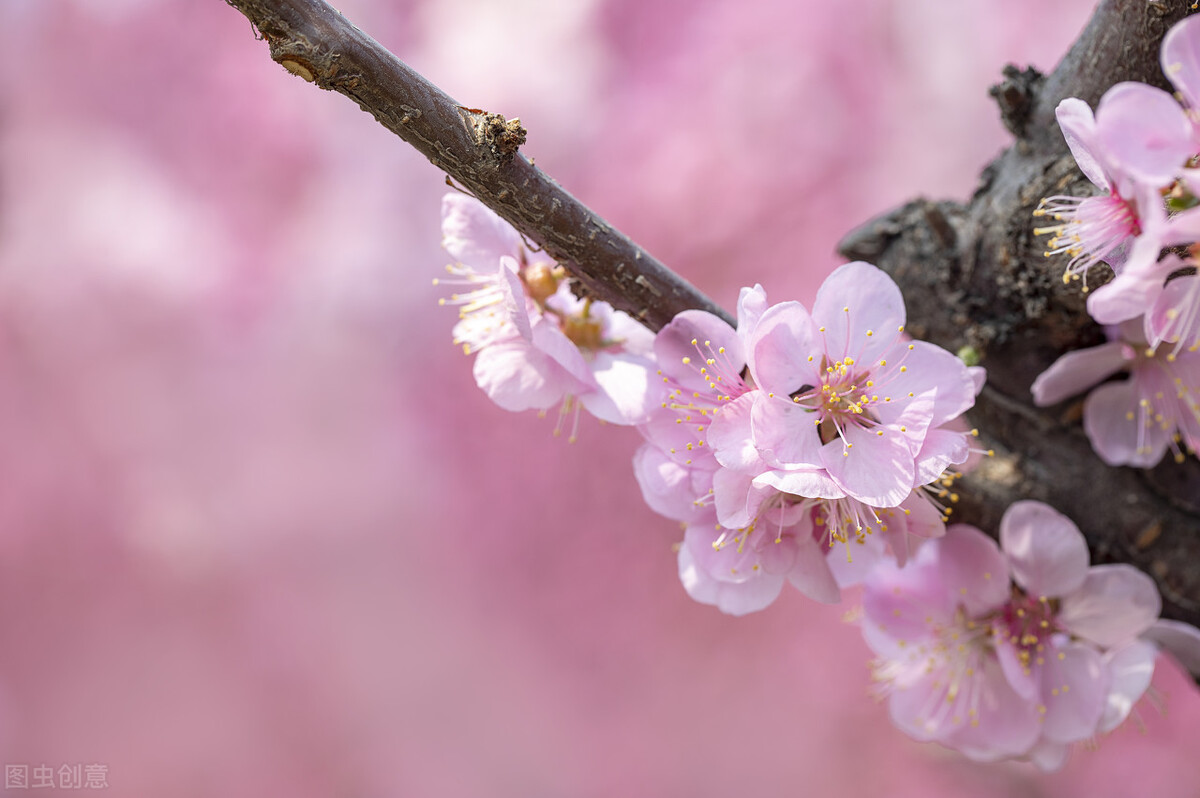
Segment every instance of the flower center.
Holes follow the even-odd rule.
[[[1028,673],[1032,664],[1039,664],[1051,636],[1060,630],[1056,618],[1058,601],[1044,597],[1033,598],[1014,586],[1012,599],[1005,605],[995,625],[997,635],[1007,636],[1008,640],[1017,650],[1017,656],[1024,670]]]

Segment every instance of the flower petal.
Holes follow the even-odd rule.
[[[1089,569],[1082,585],[1078,590],[1062,599],[1058,620],[1063,627],[1078,636],[1106,648],[1128,642],[1140,635],[1150,627],[1158,617],[1161,610],[1161,600],[1154,582],[1149,576],[1128,564],[1097,566]]]
[[[660,406],[666,393],[660,380],[651,378],[653,363],[640,356],[624,353],[602,352],[597,352],[591,363],[593,378],[599,386],[599,390],[581,394],[579,398],[585,407],[593,416],[616,425],[636,425],[648,421],[652,411]]]
[[[1194,676],[1200,677],[1200,630],[1186,623],[1165,619],[1159,619],[1143,635],[1144,639],[1154,642],[1173,657]]]
[[[1065,139],[1076,162],[1083,174],[1096,186],[1106,190],[1112,187],[1098,156],[1098,143],[1096,139],[1096,125],[1092,110],[1084,101],[1071,97],[1061,101],[1056,109],[1056,116]]]
[[[447,193],[442,200],[442,244],[449,254],[458,261],[482,273],[492,273],[498,268],[500,256],[516,256],[522,249],[521,238],[515,229],[478,200],[459,193]]]
[[[743,287],[740,292],[737,307],[737,333],[745,352],[750,352],[750,340],[762,316],[768,308],[765,290],[757,283],[753,288]]]
[[[1105,658],[1111,677],[1111,683],[1104,712],[1097,729],[1098,733],[1108,733],[1117,727],[1128,717],[1133,707],[1150,686],[1158,653],[1154,645],[1143,640],[1136,640],[1131,643],[1108,653]]]
[[[700,503],[701,499],[707,497],[712,485],[712,472],[680,465],[655,445],[646,443],[638,449],[633,458],[634,471],[644,499],[651,509],[671,519],[687,522],[697,522],[714,513],[710,505]]]
[[[778,470],[768,471],[754,477],[753,485],[801,497],[819,499],[837,499],[844,498],[846,494],[828,474],[824,469],[797,469],[788,471]]]
[[[878,360],[896,341],[906,319],[903,297],[892,278],[875,266],[859,261],[842,265],[829,275],[820,288],[813,306],[812,320],[823,329],[824,350],[832,362],[850,356],[864,366]]]
[[[795,564],[787,575],[788,581],[802,593],[809,598],[825,604],[837,604],[840,600],[840,590],[827,561],[827,549],[809,536],[797,538],[796,557]]]
[[[785,398],[804,385],[816,386],[820,383],[817,370],[819,358],[809,357],[819,355],[815,326],[806,309],[800,303],[792,301],[773,306],[763,313],[748,344],[748,363],[754,381],[763,390]]]
[[[1060,597],[1079,589],[1088,573],[1089,556],[1086,540],[1072,521],[1044,503],[1033,501],[1021,501],[1010,505],[1001,519],[999,535],[1001,547],[1008,559],[1014,580],[1030,594],[1036,597]]]
[[[735,330],[721,318],[704,311],[686,310],[676,315],[656,336],[654,344],[655,357],[663,373],[671,377],[690,390],[711,393],[707,379],[699,371],[707,356],[698,347],[708,340],[711,350],[724,349],[728,364],[727,369],[740,371],[745,362],[741,345]]]
[[[546,409],[561,401],[564,393],[578,387],[578,383],[554,360],[522,339],[491,344],[479,352],[473,364],[473,373],[477,384],[492,401],[504,409],[516,412],[531,409]]]
[[[821,462],[835,482],[850,496],[875,507],[891,507],[899,505],[909,494],[914,486],[915,468],[909,442],[904,433],[890,427],[868,429],[849,425],[844,431],[845,443],[840,440],[831,441],[820,450]]]
[[[1041,672],[1041,697],[1045,707],[1042,731],[1044,738],[1053,742],[1070,743],[1090,738],[1095,734],[1102,715],[1107,705],[1110,682],[1110,673],[1098,651],[1092,647],[1081,643],[1066,642],[1059,646],[1049,646]]]
[[[1052,405],[1084,391],[1122,369],[1127,364],[1126,347],[1118,340],[1098,346],[1071,351],[1062,356],[1036,378],[1031,389],[1035,404],[1039,406]]]
[[[814,421],[819,417],[811,410],[780,397],[772,397],[761,391],[756,391],[754,404],[750,416],[753,440],[763,460],[772,467],[784,469],[821,467],[820,451],[822,446]]]
[[[1100,144],[1119,162],[1121,170],[1138,181],[1158,188],[1170,184],[1194,152],[1191,125],[1182,107],[1168,92],[1143,83],[1122,81],[1108,89],[1100,100],[1095,116]]]
[[[1102,384],[1090,393],[1084,405],[1084,429],[1097,455],[1108,465],[1126,465],[1138,467],[1150,467],[1158,463],[1166,452],[1170,441],[1170,433],[1151,419],[1143,420],[1139,394],[1133,380]]]
[[[976,528],[965,524],[948,526],[945,536],[926,543],[924,547],[934,547],[943,581],[953,598],[964,607],[969,616],[978,617],[1001,607],[1010,598],[1010,583],[1008,563],[995,541]]]
[[[1200,18],[1192,16],[1180,21],[1171,28],[1164,37],[1161,47],[1161,61],[1163,72],[1174,87],[1183,97],[1187,105],[1193,109],[1200,109]]]

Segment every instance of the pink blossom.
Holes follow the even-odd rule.
[[[1105,383],[1091,391],[1084,405],[1084,428],[1095,451],[1107,464],[1150,467],[1158,463],[1169,449],[1174,451],[1177,460],[1182,461],[1185,449],[1194,450],[1200,441],[1200,408],[1196,393],[1200,388],[1200,352],[1185,350],[1174,352],[1149,347],[1142,336],[1140,319],[1122,325],[1113,333],[1115,340],[1102,345],[1066,353],[1035,380],[1032,389],[1035,405],[1048,406],[1079,393],[1122,370],[1130,372],[1126,380]]]
[[[1001,521],[1000,546],[973,526],[952,525],[943,537],[923,545],[910,565],[903,569],[884,562],[865,580],[863,635],[878,657],[875,672],[887,693],[893,721],[914,739],[940,742],[980,761],[1019,757],[1029,758],[1047,769],[1059,766],[1069,746],[1119,726],[1148,685],[1157,650],[1138,638],[1156,621],[1161,603],[1153,580],[1127,565],[1089,567],[1085,539],[1069,520],[1044,504],[1029,501],[1012,504]]]
[[[1089,197],[1053,196],[1043,199],[1034,216],[1050,216],[1056,223],[1035,229],[1035,234],[1052,234],[1045,255],[1070,254],[1063,281],[1084,279],[1092,266],[1103,261],[1120,274],[1124,268],[1136,273],[1154,266],[1163,247],[1185,242],[1195,227],[1194,214],[1185,214],[1169,223],[1159,189],[1169,185],[1193,151],[1188,123],[1179,105],[1166,93],[1143,84],[1122,83],[1106,92],[1095,115],[1083,100],[1064,98],[1055,111],[1070,150],[1083,174],[1105,194]],[[1152,119],[1174,118],[1175,135],[1163,141],[1146,142],[1156,129],[1137,126],[1148,114]]]
[[[820,287],[811,315],[799,302],[782,303],[764,312],[750,338],[749,369],[763,393],[722,431],[721,440],[713,442],[720,461],[734,448],[746,449],[741,440],[748,428],[762,462],[759,482],[789,493],[824,498],[849,497],[875,507],[894,507],[906,500],[915,487],[934,481],[948,466],[964,462],[968,454],[967,435],[942,427],[971,407],[982,384],[983,369],[968,369],[958,358],[934,345],[902,338],[906,311],[898,288],[886,274],[870,264],[858,262],[838,267]],[[747,473],[760,466],[746,461],[738,466]]]
[[[1169,216],[1161,194],[1169,189],[1188,200],[1199,182],[1189,163],[1200,150],[1200,121],[1195,103],[1200,77],[1200,28],[1191,19],[1175,25],[1164,40],[1161,55],[1164,71],[1188,106],[1183,108],[1169,93],[1144,84],[1127,82],[1115,85],[1103,95],[1094,116],[1085,103],[1072,97],[1061,102],[1056,111],[1064,136],[1080,169],[1105,194],[1086,198],[1059,196],[1044,198],[1035,216],[1052,216],[1056,223],[1034,231],[1039,234],[1052,234],[1046,256],[1063,253],[1071,255],[1063,280],[1085,279],[1091,265],[1106,261],[1117,275],[1088,298],[1089,313],[1102,324],[1115,324],[1149,313],[1172,270],[1158,261],[1162,248],[1192,243],[1200,239],[1200,209],[1188,208]]]
[[[531,251],[514,229],[478,201],[460,194],[447,194],[443,200],[443,246],[458,261],[447,267],[452,282],[468,289],[451,295],[448,302],[461,308],[453,336],[467,354],[478,352],[473,369],[477,384],[498,406],[511,411],[560,407],[559,426],[574,411],[570,440],[574,440],[580,406],[601,420],[616,424],[636,424],[647,420],[650,406],[659,401],[660,389],[650,383],[652,333],[623,312],[616,311],[607,303],[574,297],[564,270],[543,254]]]

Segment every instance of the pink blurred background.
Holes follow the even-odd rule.
[[[0,762],[27,766],[103,763],[114,796],[892,796],[1200,796],[1200,701],[1169,665],[1155,677],[1167,714],[1143,703],[1140,718],[1048,777],[1025,765],[979,765],[896,733],[869,689],[868,653],[842,607],[818,607],[792,591],[762,614],[735,620],[689,601],[675,578],[675,526],[644,508],[629,466],[637,434],[586,422],[575,446],[551,436],[554,420],[504,413],[474,389],[468,361],[449,343],[454,312],[438,307],[440,174],[343,97],[316,90],[273,64],[246,20],[219,0],[2,0],[0,21]],[[842,233],[914,194],[965,197],[983,163],[1007,142],[985,91],[1007,61],[1050,68],[1085,21],[1091,2],[875,0],[851,4],[775,0],[339,1],[342,12],[465,104],[522,117],[537,164],[728,308],[743,283],[763,282],[773,300],[811,299]]]

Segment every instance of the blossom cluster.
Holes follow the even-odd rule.
[[[906,560],[910,535],[925,538],[942,534],[944,507],[934,502],[949,492],[946,469],[967,461],[970,434],[951,424],[973,404],[984,374],[936,346],[902,337],[906,315],[899,290],[887,275],[872,265],[860,262],[842,265],[822,284],[811,312],[795,301],[769,306],[762,287],[742,289],[736,328],[703,311],[683,311],[659,333],[655,347],[659,373],[670,394],[642,431],[646,442],[635,457],[635,471],[649,506],[686,526],[685,538],[679,552],[680,577],[691,596],[735,615],[761,609],[775,599],[786,581],[817,601],[838,602],[839,588],[859,581],[867,566],[883,556]],[[837,542],[852,546],[858,556],[836,553]]]
[[[654,511],[680,523],[685,532],[677,553],[679,578],[691,598],[736,616],[765,609],[789,583],[814,601],[837,603],[847,585],[863,585],[863,630],[896,726],[917,739],[941,742],[976,759],[1025,758],[1051,769],[1062,763],[1070,745],[1110,731],[1122,722],[1148,687],[1160,645],[1200,661],[1200,631],[1158,620],[1160,600],[1153,580],[1129,566],[1088,567],[1087,543],[1070,521],[1045,505],[1027,501],[1012,506],[1000,526],[1001,548],[973,526],[947,525],[959,468],[966,468],[974,433],[960,422],[984,384],[984,371],[931,344],[907,339],[905,302],[893,280],[872,264],[857,262],[838,267],[821,286],[811,309],[795,301],[770,305],[761,285],[741,290],[735,326],[703,310],[682,311],[656,335],[608,304],[576,297],[566,272],[480,203],[453,193],[443,202],[443,244],[454,258],[448,282],[463,287],[444,301],[460,307],[454,340],[475,357],[476,382],[498,404],[508,410],[560,408],[560,423],[573,412],[572,439],[581,407],[606,422],[635,426],[645,440],[632,461],[644,499]]]
[[[1180,98],[1144,83],[1122,82],[1105,92],[1094,113],[1083,100],[1065,98],[1057,108],[1057,119],[1078,166],[1100,193],[1089,197],[1054,196],[1044,199],[1035,214],[1053,221],[1034,232],[1051,235],[1046,255],[1069,254],[1064,281],[1082,281],[1091,317],[1109,327],[1109,344],[1068,353],[1037,379],[1032,388],[1036,404],[1052,405],[1124,370],[1128,379],[1104,384],[1091,392],[1084,406],[1085,429],[1098,455],[1110,465],[1154,466],[1170,450],[1179,461],[1200,446],[1200,279],[1195,272],[1200,245],[1200,52],[1200,18],[1189,17],[1172,28],[1164,39],[1161,52],[1162,69]],[[1089,271],[1102,262],[1111,268],[1114,278],[1089,292]]]
[[[510,411],[559,409],[559,434],[565,421],[571,420],[570,440],[575,438],[580,406],[602,421],[626,426],[646,421],[661,392],[651,380],[654,334],[626,314],[613,309],[608,303],[575,297],[565,271],[543,253],[534,251],[510,225],[478,201],[460,194],[448,194],[443,198],[442,217],[443,246],[456,261],[447,266],[448,277],[434,281],[457,289],[441,302],[459,306],[459,318],[452,335],[466,354],[476,354],[473,370],[477,385],[499,406]]]

